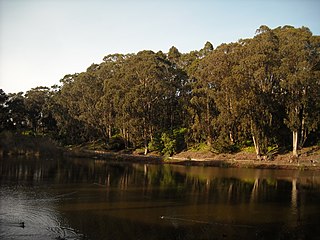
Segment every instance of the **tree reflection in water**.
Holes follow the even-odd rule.
[[[318,203],[320,199],[320,179],[318,172],[240,169],[227,169],[204,167],[191,167],[168,165],[154,165],[123,163],[98,160],[74,159],[42,160],[18,159],[2,159],[0,163],[0,177],[1,189],[8,188],[13,188],[20,185],[25,186],[24,190],[31,192],[35,189],[40,192],[55,197],[60,200],[52,202],[55,215],[63,215],[70,226],[82,234],[83,238],[98,239],[167,239],[239,239],[244,237],[248,239],[313,239],[320,234],[315,224],[320,220]]]

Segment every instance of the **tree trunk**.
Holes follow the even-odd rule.
[[[254,133],[252,136],[255,149],[255,150],[257,157],[258,160],[261,160],[261,151],[258,139],[254,136]]]
[[[129,133],[129,129],[126,129],[126,133],[125,138],[126,148],[129,148],[130,138]]]
[[[302,148],[307,138],[307,133],[305,125],[305,118],[306,117],[302,116],[301,127],[301,135],[300,139],[299,146],[300,147]]]
[[[298,157],[298,131],[293,131],[293,155],[294,157]]]
[[[146,139],[144,141],[144,155],[147,155],[148,151],[148,147]]]
[[[110,124],[108,126],[107,132],[108,130],[108,138],[111,139],[112,135],[112,128]]]
[[[112,127],[111,123],[112,115],[111,110],[109,110],[108,117],[108,124],[109,122],[108,127],[108,136],[110,140],[112,136]],[[110,109],[112,109],[111,103],[110,105]]]
[[[145,156],[148,152],[148,148],[147,133],[146,119],[144,116],[143,121],[143,131],[144,147],[144,154]]]
[[[207,144],[210,148],[212,144],[211,130],[210,123],[210,109],[209,100],[207,97],[206,108],[206,121],[207,127],[206,125],[207,129]]]
[[[234,144],[235,141],[234,140],[233,134],[231,130],[229,130],[229,138],[231,143]]]
[[[301,118],[301,133],[300,137],[299,146],[300,147],[302,148],[306,140],[307,136],[307,132],[305,124],[305,107],[303,104],[302,108],[301,113],[302,120]],[[302,93],[303,93],[303,97],[307,96],[306,95],[306,89],[304,89]]]

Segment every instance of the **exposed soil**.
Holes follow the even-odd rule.
[[[129,152],[121,152],[99,151],[79,149],[71,149],[65,154],[68,156],[90,158],[111,159],[117,161],[147,163],[162,164],[164,163],[169,164],[190,165],[207,166],[226,167],[249,168],[287,169],[312,170],[320,170],[320,146],[315,146],[300,150],[300,154],[298,158],[293,158],[291,152],[288,152],[279,154],[275,153],[262,160],[257,160],[256,155],[253,153],[246,152],[244,151],[233,154],[216,154],[209,151],[185,151],[168,158],[153,153],[146,155],[142,155]]]
[[[294,158],[291,152],[281,153],[275,153],[266,157],[261,160],[258,160],[255,153],[244,152],[244,151],[233,154],[217,154],[210,152],[196,152],[190,151],[182,152],[168,159],[170,163],[182,164],[201,165],[209,166],[210,165],[225,167],[234,167],[257,168],[285,169],[299,169],[303,170],[305,169],[320,170],[320,146],[315,146],[313,147],[305,148],[300,150],[298,158]]]

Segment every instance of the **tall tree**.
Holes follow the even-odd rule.
[[[108,90],[118,94],[114,95],[116,102],[116,117],[119,123],[124,123],[118,128],[123,129],[122,134],[128,133],[130,140],[137,146],[142,145],[145,149],[145,154],[148,150],[148,142],[152,140],[157,133],[164,129],[169,129],[174,127],[179,120],[178,116],[179,108],[179,97],[181,93],[181,80],[178,76],[177,71],[170,62],[166,60],[163,56],[150,51],[143,51],[130,57],[125,61],[115,78],[107,81]]]
[[[280,84],[282,91],[283,99],[286,111],[286,116],[285,123],[292,132],[293,156],[298,157],[299,139],[301,139],[300,144],[302,148],[308,133],[312,130],[316,129],[316,122],[319,118],[319,112],[317,109],[316,103],[319,98],[319,69],[317,69],[319,62],[319,42],[312,39],[312,34],[309,29],[304,27],[297,29],[286,25],[285,27],[276,29],[275,31],[280,40],[281,67],[280,68],[281,80]]]
[[[215,140],[215,147],[220,146],[221,150],[226,150],[228,147],[236,142],[236,135],[238,134],[239,118],[239,113],[236,112],[235,104],[237,91],[234,86],[234,80],[232,74],[233,67],[237,66],[239,59],[238,55],[240,44],[236,43],[237,44],[223,44],[202,60],[200,64],[199,71],[201,75],[200,79],[205,79],[206,84],[211,87],[211,98],[214,103],[215,109],[211,112],[215,114],[208,118],[212,118],[212,121],[208,121],[207,126],[211,127],[211,133],[216,135],[211,137]],[[207,114],[210,113],[207,109]]]
[[[100,65],[99,76],[103,81],[103,95],[98,103],[100,111],[102,112],[102,118],[100,119],[101,123],[105,130],[107,138],[110,139],[112,135],[116,133],[116,128],[120,126],[120,129],[127,129],[123,127],[125,123],[123,122],[119,122],[123,119],[118,117],[121,113],[120,109],[123,104],[124,94],[127,92],[126,87],[122,83],[122,77],[125,73],[123,66],[126,60],[130,58],[131,54],[126,55],[120,54],[112,54],[104,57],[103,61]],[[123,133],[123,135],[126,140],[126,144],[128,144],[128,138],[127,133]]]
[[[59,81],[63,84],[58,91],[54,94],[53,99],[54,105],[53,116],[57,122],[58,134],[58,139],[65,144],[74,144],[83,142],[89,140],[87,133],[89,130],[85,123],[79,120],[78,113],[80,112],[78,104],[79,97],[73,89],[76,79],[79,74],[70,74],[65,76]]]
[[[36,133],[40,132],[44,133],[44,132],[46,128],[50,128],[54,127],[49,125],[51,125],[53,121],[51,113],[49,108],[50,94],[50,89],[47,87],[36,87],[26,92],[25,97],[25,104],[28,114],[28,122],[30,123],[34,133]]]
[[[8,99],[6,103],[6,105],[8,109],[8,121],[9,119],[8,125],[8,129],[18,131],[20,131],[26,128],[27,124],[27,111],[25,106],[23,92],[18,92],[20,93],[8,94]]]
[[[187,54],[182,58],[185,66],[185,70],[188,74],[189,78],[189,83],[191,87],[190,103],[188,107],[191,118],[191,131],[193,140],[198,143],[204,141],[210,146],[212,142],[212,124],[211,122],[213,117],[216,113],[215,102],[214,104],[213,93],[216,87],[212,83],[212,79],[208,78],[205,71],[203,69],[206,67],[202,63],[204,58],[209,55],[213,51],[213,47],[211,43],[207,42],[204,47],[204,48],[199,51],[193,51]]]

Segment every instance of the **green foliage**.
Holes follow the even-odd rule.
[[[255,153],[255,148],[252,146],[248,146],[241,149],[241,150],[245,152],[251,153]]]
[[[175,153],[176,140],[172,135],[165,133],[163,133],[161,137],[161,141],[163,142],[164,147],[161,152],[162,154],[171,156],[172,155]]]
[[[223,137],[219,137],[216,141],[213,142],[212,147],[212,151],[218,153],[234,153],[239,151],[240,149],[238,145],[230,142],[230,140],[222,136]]]
[[[161,135],[158,134],[157,136],[153,137],[153,139],[149,142],[148,147],[149,151],[154,152],[161,152],[164,148],[163,142],[161,138]]]
[[[109,140],[109,141],[107,145],[107,149],[110,150],[115,150],[117,151],[125,149],[125,141],[121,135],[116,135],[112,136]]]
[[[172,156],[172,155],[181,151],[186,148],[185,137],[186,132],[187,134],[187,129],[185,128],[181,128],[179,129],[175,129],[171,132],[166,132],[162,133],[161,137],[161,141],[163,148],[161,149],[161,153],[164,155]]]
[[[195,152],[199,151],[203,152],[207,151],[211,151],[210,145],[209,147],[206,143],[202,142],[197,144],[196,144],[191,147],[190,150],[191,151],[195,151]]]
[[[154,151],[170,156],[187,148],[199,150],[221,152],[235,152],[246,146],[255,151],[258,157],[270,153],[269,145],[287,148],[298,144],[291,141],[293,131],[299,139],[298,146],[319,143],[320,117],[320,36],[314,36],[308,28],[280,27],[272,30],[266,26],[261,26],[253,38],[240,40],[235,43],[223,44],[214,49],[212,44],[207,42],[202,49],[183,54],[175,47],[171,47],[168,53],[147,51],[142,51],[135,54],[112,54],[104,57],[102,63],[89,66],[84,72],[66,75],[61,81],[61,86],[33,88],[26,93],[6,94],[0,88],[0,131],[6,130],[50,136],[64,144],[78,144],[99,141],[107,142],[109,149],[118,150],[126,148],[143,148],[143,152]]]

